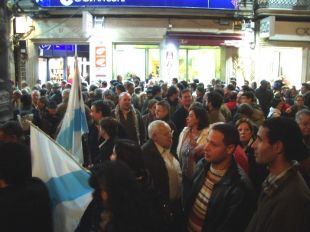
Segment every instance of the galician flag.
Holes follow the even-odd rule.
[[[32,163],[32,176],[41,178],[46,184],[48,189],[52,204],[54,220],[54,232],[70,232],[74,231],[78,224],[82,215],[92,198],[92,188],[88,185],[88,181],[90,174],[82,168],[78,162],[65,150],[57,143],[38,128],[31,124],[31,141]]]
[[[82,134],[88,133],[88,127],[85,112],[84,102],[82,96],[78,65],[77,57],[75,57],[75,71],[72,86],[70,93],[67,110],[63,119],[61,128],[57,137],[56,141],[68,151],[82,165],[83,161]]]

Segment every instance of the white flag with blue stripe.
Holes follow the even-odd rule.
[[[88,185],[88,181],[90,174],[83,169],[78,163],[65,150],[43,132],[35,126],[31,125],[31,140],[32,162],[32,176],[41,178],[46,184],[48,189],[52,204],[54,220],[54,232],[72,232],[77,226],[83,213],[90,202],[92,198],[92,188]]]
[[[81,86],[78,67],[77,57],[75,57],[75,70],[74,77],[70,93],[67,110],[63,119],[61,128],[56,139],[57,142],[73,155],[73,156],[79,163],[83,163],[83,155],[82,138],[82,134],[88,133],[88,127],[85,112],[84,102],[82,97]]]

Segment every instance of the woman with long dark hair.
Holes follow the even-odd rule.
[[[203,153],[203,148],[207,138],[208,134],[208,129],[209,123],[208,119],[207,112],[202,106],[193,105],[190,109],[188,117],[186,119],[187,123],[187,127],[184,128],[180,135],[177,150],[177,154],[179,158],[180,164],[182,171],[182,200],[186,199],[187,195],[190,191],[189,186],[190,181],[197,161],[202,157]]]

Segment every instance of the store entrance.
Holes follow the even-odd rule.
[[[118,44],[114,44],[113,53],[113,76],[115,80],[117,75],[122,75],[124,79],[128,79],[133,76],[137,76],[143,81],[150,79],[159,79],[160,54],[160,50],[159,45],[138,45]]]
[[[43,84],[47,81],[57,82],[61,82],[62,80],[72,81],[74,73],[74,67],[75,45],[47,44],[38,45],[39,54],[38,65],[38,70],[39,78]],[[77,52],[79,68],[81,79],[89,82],[89,45],[77,45]]]

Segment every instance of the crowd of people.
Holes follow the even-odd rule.
[[[125,81],[119,75],[117,80],[103,81],[89,85],[82,81],[82,91],[89,132],[82,137],[84,164],[92,173],[89,183],[94,190],[92,200],[81,219],[76,231],[138,232],[227,231],[241,232],[310,231],[310,130],[310,84],[304,82],[300,90],[286,86],[279,81],[271,85],[268,81],[262,80],[259,87],[247,82],[239,88],[233,78],[228,85],[214,79],[207,87],[197,79],[190,83],[173,78],[172,83],[150,80],[145,84],[137,76]],[[71,85],[64,80],[60,83],[37,83],[31,90],[25,81],[20,88],[13,91],[14,118],[0,126],[0,150],[4,152],[0,156],[0,218],[10,227],[12,222],[16,228],[30,228],[26,231],[52,231],[52,221],[47,190],[42,181],[31,176],[29,145],[29,121],[31,121],[52,138],[56,138],[67,108]],[[32,210],[33,206],[38,208],[23,219],[22,227],[11,220]]]

